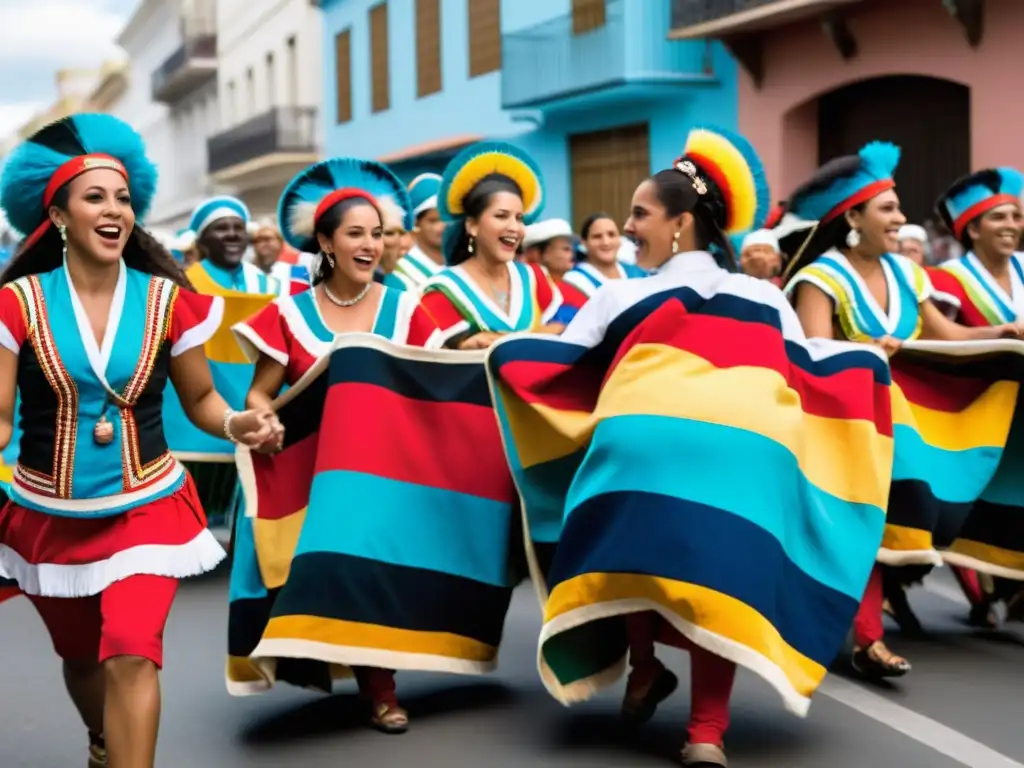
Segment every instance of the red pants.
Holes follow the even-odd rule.
[[[854,642],[858,648],[866,648],[884,638],[883,615],[884,592],[883,585],[882,566],[876,563],[872,569],[869,580],[853,623]]]
[[[980,580],[977,572],[960,566],[952,566],[953,573],[962,591],[972,606],[978,605],[986,602],[987,598],[981,586]]]
[[[385,703],[393,707],[397,705],[396,688],[393,670],[371,667],[354,667],[353,670],[362,696],[373,704]]]
[[[674,633],[672,645],[687,650],[690,655],[691,679],[691,710],[688,731],[689,743],[722,745],[730,721],[729,704],[737,666],[732,662],[714,654],[693,643],[678,633]],[[627,615],[626,620],[630,649],[631,681],[653,681],[662,668],[655,655],[655,639],[662,633],[664,620],[654,612]]]
[[[101,663],[115,656],[138,656],[152,661],[158,668],[162,667],[164,630],[178,584],[177,580],[167,577],[139,574],[111,584],[100,594],[82,598],[64,598],[27,595],[42,619],[51,637],[56,653],[63,659],[71,661],[97,661]]]

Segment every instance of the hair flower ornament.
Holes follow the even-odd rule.
[[[691,161],[681,159],[676,162],[674,168],[689,177],[692,181],[694,190],[701,196],[707,193],[707,186],[703,179],[698,174],[697,168]]]

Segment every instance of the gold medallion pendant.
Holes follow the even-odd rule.
[[[106,445],[111,443],[114,438],[114,429],[112,423],[108,420],[104,413],[96,423],[93,430],[94,441],[100,445]]]

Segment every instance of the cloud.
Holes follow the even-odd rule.
[[[3,137],[9,137],[36,115],[44,110],[50,105],[46,102],[15,102],[13,103],[0,103],[0,153],[4,148],[2,144]]]
[[[113,41],[125,22],[128,3],[114,3],[109,0],[22,0],[18,2],[0,2],[0,62],[11,61],[37,64],[51,68],[94,66],[106,59],[122,55]]]

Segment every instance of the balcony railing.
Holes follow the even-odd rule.
[[[671,16],[672,38],[686,38],[722,35],[768,28],[780,24],[815,15],[839,6],[857,3],[861,0],[671,0]]]
[[[197,29],[194,34],[185,38],[185,42],[151,75],[151,89],[153,100],[164,103],[173,103],[216,77],[217,65],[217,38],[215,33],[200,33]]]
[[[263,157],[280,153],[315,153],[317,149],[317,109],[313,107],[277,107],[230,129],[210,137],[207,142],[208,156],[208,171],[212,174]]]
[[[667,83],[707,79],[704,70],[704,49],[702,45],[668,40],[669,16],[667,7],[660,2],[638,3],[633,0],[607,0],[604,25],[574,35],[573,18],[570,14],[503,36],[502,101],[504,108],[536,107],[571,97],[631,83]]]

